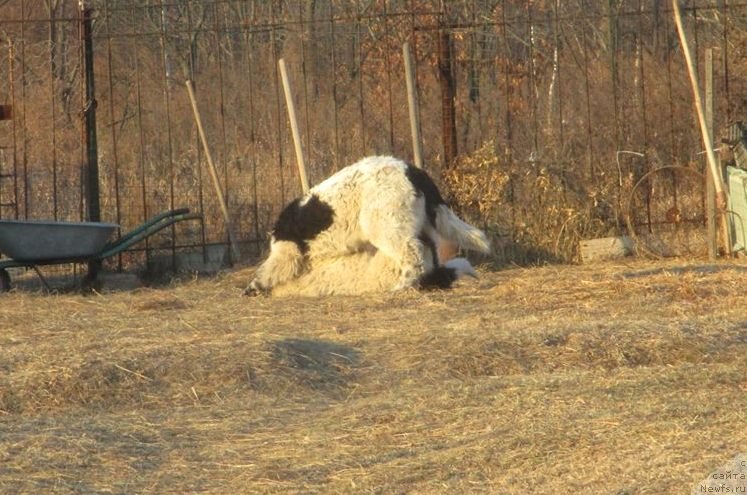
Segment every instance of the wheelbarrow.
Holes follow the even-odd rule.
[[[49,289],[48,284],[37,267],[44,265],[96,262],[121,253],[133,245],[171,225],[184,220],[202,219],[201,215],[190,213],[189,209],[184,208],[167,211],[159,214],[114,241],[106,242],[120,225],[100,222],[77,222],[0,220],[0,253],[8,258],[0,260],[0,292],[9,291],[11,284],[8,268],[24,267],[34,269],[42,282]]]

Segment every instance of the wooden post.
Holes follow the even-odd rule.
[[[417,94],[417,90],[414,72],[414,67],[409,42],[403,43],[403,56],[405,69],[409,111],[413,149],[414,160],[415,164],[418,168],[423,168],[423,161],[422,140],[420,130],[419,114]]]
[[[717,212],[715,198],[715,190],[713,176],[710,172],[706,174],[706,205],[707,243],[708,257],[712,260],[716,259],[717,253],[717,231],[716,224]],[[713,135],[713,51],[711,48],[705,50],[705,118],[707,127],[711,137]]]
[[[192,81],[186,80],[186,85],[191,103],[195,120],[208,165],[208,169],[211,176],[214,187],[222,212],[232,251],[233,258],[238,261],[240,253],[234,234],[227,207],[214,163],[209,148],[203,127],[195,96]]]
[[[289,79],[287,72],[285,61],[281,58],[278,62],[286,101],[287,109],[291,127],[300,179],[304,195],[309,191],[309,187],[299,130]]]
[[[710,172],[713,176],[716,198],[716,205],[722,212],[726,209],[727,203],[727,194],[723,182],[722,176],[720,172],[713,148],[711,136],[707,126],[701,100],[700,91],[697,76],[687,40],[682,23],[681,15],[678,0],[672,0],[675,22],[684,54],[691,84],[696,111],[705,148]]]

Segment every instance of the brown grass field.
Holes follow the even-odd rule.
[[[623,264],[514,268],[484,273],[479,282],[465,283],[453,291],[293,300],[241,297],[250,269],[153,288],[88,295],[44,293],[19,289],[0,298],[0,494],[154,494],[369,493],[608,494],[688,494],[708,473],[747,449],[747,264],[740,262],[630,261]]]

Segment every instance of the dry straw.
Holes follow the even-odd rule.
[[[241,297],[241,289],[251,275],[246,271],[159,288],[88,296],[16,292],[3,295],[0,319],[0,493],[496,493],[569,493],[634,494],[689,493],[692,485],[747,446],[746,411],[747,300],[742,289],[747,266],[734,263],[673,263],[550,267],[484,273],[481,281],[446,292],[386,294],[367,298],[274,299]]]

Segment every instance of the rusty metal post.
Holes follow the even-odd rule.
[[[442,102],[442,140],[444,152],[444,164],[447,168],[452,165],[457,155],[456,116],[455,104],[456,84],[453,72],[452,55],[452,44],[451,33],[445,29],[441,29],[438,35],[438,68]]]
[[[92,19],[93,9],[87,6],[86,0],[80,0],[80,31],[83,56],[82,62],[84,87],[82,117],[84,121],[83,132],[83,144],[85,148],[86,158],[83,168],[83,177],[86,205],[86,220],[93,222],[101,221],[98,158],[96,127],[96,107],[94,77],[94,65],[92,30]],[[100,261],[91,261],[88,265],[88,282],[94,282],[101,265]]]
[[[717,220],[718,216],[715,198],[715,187],[712,173],[706,173],[706,202],[705,206],[706,214],[707,238],[706,241],[709,260],[715,260],[717,256]],[[714,136],[713,82],[713,50],[709,48],[705,53],[705,116],[706,124],[711,136]]]

